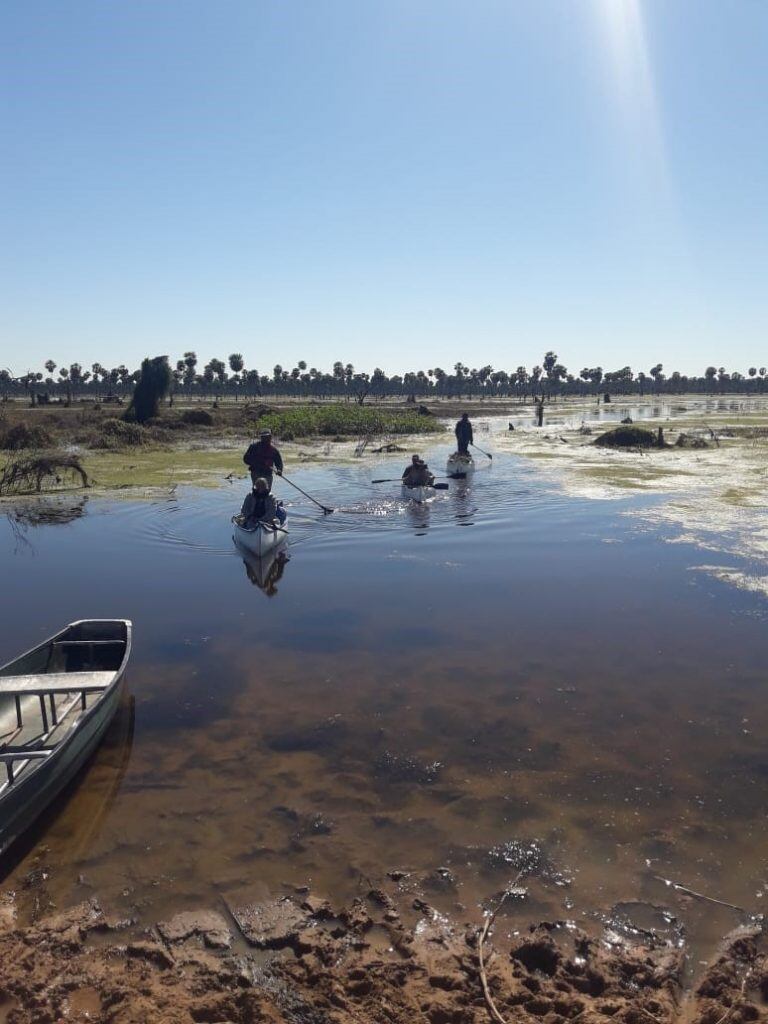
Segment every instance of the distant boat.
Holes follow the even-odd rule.
[[[261,522],[251,529],[243,526],[237,516],[232,518],[233,526],[233,539],[236,544],[251,554],[261,558],[273,551],[287,539],[288,531],[282,526]]]
[[[132,624],[127,620],[96,620],[77,620],[48,640],[0,668],[0,854],[23,832],[73,778],[99,745],[118,707],[131,648]]]
[[[465,477],[474,471],[475,467],[474,461],[471,455],[457,452],[450,455],[447,461],[447,474],[452,477]]]

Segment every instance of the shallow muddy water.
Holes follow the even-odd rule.
[[[515,903],[510,923],[553,917],[594,921],[620,903],[680,907],[657,874],[757,912],[765,909],[768,880],[768,703],[765,698],[766,627],[764,599],[690,569],[701,555],[686,544],[669,545],[606,502],[569,499],[530,462],[502,453],[422,508],[400,501],[396,484],[371,486],[371,478],[400,475],[397,457],[351,466],[291,469],[292,479],[339,510],[325,518],[281,482],[276,489],[290,507],[288,561],[268,568],[244,560],[231,543],[229,518],[244,494],[244,481],[145,502],[56,499],[59,522],[16,524],[0,520],[0,572],[6,585],[0,653],[4,661],[77,617],[125,616],[136,624],[126,700],[103,745],[78,782],[2,863],[3,886],[24,893],[31,870],[43,871],[49,896],[62,906],[95,893],[112,909],[148,922],[171,913],[305,886],[340,903],[390,870],[408,872],[401,882],[443,911],[471,917],[523,870],[527,897]],[[693,902],[684,922],[704,945],[738,922],[726,908]],[[427,451],[433,469],[445,463],[444,443]],[[493,448],[492,430],[477,439]]]

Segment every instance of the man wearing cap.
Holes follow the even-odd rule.
[[[431,486],[434,482],[434,477],[429,470],[427,464],[417,454],[413,454],[411,462],[402,475],[402,482],[407,487]]]
[[[268,488],[271,490],[273,478],[273,471],[282,476],[283,462],[280,453],[271,443],[272,434],[270,430],[263,430],[260,434],[260,440],[251,444],[244,455],[243,460],[250,470],[252,482],[255,485],[257,479],[262,478],[267,481]]]

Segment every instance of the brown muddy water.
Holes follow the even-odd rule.
[[[186,910],[305,887],[340,904],[389,871],[407,872],[401,883],[445,913],[471,918],[524,869],[527,896],[513,904],[510,926],[554,916],[590,926],[629,906],[635,921],[671,910],[701,951],[741,919],[730,909],[694,901],[685,906],[655,874],[759,913],[768,903],[768,721],[765,600],[689,569],[702,555],[622,516],[616,503],[569,499],[525,460],[502,454],[422,508],[400,501],[395,485],[370,486],[373,477],[398,475],[398,460],[295,471],[294,480],[340,510],[324,518],[281,483],[277,489],[290,507],[288,561],[267,569],[245,562],[231,544],[229,518],[244,493],[244,482],[142,502],[58,498],[55,524],[33,502],[21,524],[0,520],[0,571],[4,584],[0,655],[4,661],[78,617],[125,616],[136,624],[126,701],[97,755],[60,802],[1,863],[3,887],[23,895],[42,876],[49,897],[62,906],[97,893],[105,907],[143,923]],[[444,462],[445,443],[426,452],[433,467]],[[628,496],[623,510],[653,499]]]

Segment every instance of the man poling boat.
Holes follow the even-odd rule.
[[[464,412],[456,425],[454,430],[457,441],[457,446],[458,454],[468,455],[469,444],[473,444],[473,429],[468,413]]]
[[[262,557],[276,548],[288,538],[288,532],[284,528],[287,514],[283,506],[269,492],[267,481],[259,476],[255,482],[251,493],[246,496],[240,514],[233,518],[234,531],[233,538],[241,547],[258,557]]]
[[[251,444],[244,455],[243,460],[250,470],[252,482],[254,485],[257,479],[262,478],[267,482],[267,490],[271,490],[274,472],[282,476],[283,468],[283,460],[279,451],[272,443],[272,432],[267,429],[260,432],[260,440]]]

